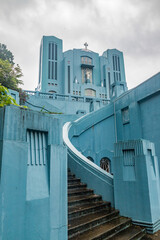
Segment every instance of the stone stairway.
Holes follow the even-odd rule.
[[[119,216],[119,211],[112,208],[110,203],[103,201],[101,196],[94,194],[93,190],[87,188],[87,184],[81,183],[81,180],[77,178],[68,169],[68,239],[73,240],[98,240],[102,239],[117,240],[136,240],[145,239],[145,230],[139,227],[132,224],[131,219],[125,217]]]

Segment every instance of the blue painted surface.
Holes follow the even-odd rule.
[[[108,100],[113,99],[121,94],[127,90],[124,65],[123,53],[116,49],[110,49],[104,52],[102,56],[97,53],[87,49],[77,49],[69,50],[63,53],[62,44],[62,40],[57,38],[53,36],[43,36],[41,43],[40,50],[39,78],[37,90],[45,93],[49,92],[61,94],[66,94],[84,97],[84,96],[88,96],[104,100]],[[55,52],[57,48],[57,58],[56,60]],[[57,71],[57,77],[55,77],[55,71]]]
[[[108,151],[108,157],[112,160],[114,148],[114,143],[118,141],[122,141],[143,138],[154,142],[158,159],[160,159],[160,137],[159,135],[160,127],[157,123],[160,119],[160,111],[157,107],[160,103],[160,74],[157,74],[139,86],[125,93],[118,98],[107,106],[101,109],[94,112],[75,122],[72,124],[75,126],[74,133],[71,140],[78,150],[79,150],[87,157],[89,153],[95,158],[95,163],[99,166],[102,153],[100,152]],[[129,121],[123,123],[123,111],[128,107]]]
[[[104,106],[110,102],[106,101],[108,100],[96,99],[90,97],[86,97],[88,98],[82,97],[72,96],[60,94],[49,94],[31,91],[27,91],[25,92],[29,94],[29,98],[27,101],[25,105],[29,107],[29,108],[37,111],[41,111],[41,110],[45,111],[45,109],[52,112],[68,114],[77,114],[82,112],[84,114],[88,113],[92,111],[91,106],[92,105],[93,110],[96,110]]]
[[[114,200],[113,181],[113,177],[109,174],[107,174],[104,170],[100,169],[97,169],[97,166],[94,166],[94,162],[93,164],[89,159],[88,162],[84,161],[81,160],[77,155],[70,151],[68,154],[68,166],[71,170],[71,171],[75,173],[77,177],[81,178],[82,182],[87,183],[88,188],[93,189],[95,194],[100,194],[103,198],[104,201],[108,201],[112,203],[111,204],[114,208]]]
[[[123,53],[116,49],[110,49],[104,52],[102,56],[97,53],[87,49],[75,49],[64,52],[63,53],[62,40],[52,36],[43,36],[40,47],[39,77],[38,87],[36,88],[36,92],[25,91],[29,94],[29,98],[26,103],[27,106],[34,110],[38,110],[38,108],[43,107],[52,112],[62,112],[66,114],[75,114],[78,112],[82,111],[86,113],[94,111],[104,106],[127,90],[127,86],[126,82]],[[46,94],[50,92],[50,96]]]
[[[20,240],[53,239],[67,239],[67,154],[66,147],[63,146],[62,133],[61,129],[65,120],[59,119],[55,117],[25,109],[14,106],[8,106],[0,110],[0,114],[3,120],[3,127],[0,128],[0,153],[1,159],[0,164],[1,168],[0,177],[1,181],[0,188],[0,207],[1,211],[0,218],[0,239]],[[44,134],[46,137],[46,143],[44,139]]]
[[[73,123],[73,130],[71,129],[71,133],[70,138],[73,145],[86,156],[86,157],[91,156],[96,164],[100,167],[100,160],[105,157],[109,158],[111,161],[113,157],[114,144],[115,140],[114,125],[113,104],[109,104],[109,105],[88,115]],[[112,171],[112,164],[111,166],[111,173]]]
[[[28,109],[21,109],[15,106],[9,106],[0,109],[0,178],[1,182],[0,189],[0,239],[5,240],[40,239],[67,239],[67,149],[63,146],[62,129],[65,122],[70,121],[70,128],[66,130],[68,153],[68,165],[74,173],[95,190],[95,193],[102,195],[104,200],[110,201],[115,208],[119,208],[122,214],[132,218],[134,222],[146,226],[149,232],[153,232],[160,229],[159,170],[160,166],[160,107],[160,72],[134,89],[127,91],[124,68],[123,54],[116,49],[108,50],[101,56],[94,52],[80,49],[75,49],[62,53],[62,40],[52,37],[44,37],[42,41],[40,63],[40,74],[39,89],[45,93],[35,91],[29,100],[32,104],[48,108],[49,111],[63,112],[64,114],[51,115]],[[48,54],[47,49],[50,42],[58,45],[57,80],[53,80],[54,85],[49,84],[47,68],[48,64]],[[81,57],[92,57],[93,77],[93,83],[86,83],[82,84]],[[113,176],[99,168],[100,160],[105,157],[111,159],[111,172]],[[114,70],[113,61],[113,56],[120,57],[121,81],[114,81],[114,71],[117,77],[119,72]],[[96,91],[96,97],[84,96],[88,88]],[[68,93],[67,70],[70,64],[70,93]],[[50,90],[53,85],[57,92],[50,95],[45,94]],[[134,156],[133,151],[139,145],[139,154]],[[85,158],[92,157],[93,163]],[[111,74],[109,85],[108,70]],[[81,94],[81,98],[76,95],[76,91]],[[113,150],[116,142],[117,149]],[[40,109],[33,106],[36,111]],[[129,153],[123,150],[131,150]],[[105,105],[103,101],[110,104]],[[45,144],[44,135],[46,139]]]
[[[115,207],[121,209],[121,214],[132,218],[135,223],[145,226],[149,232],[154,232],[160,229],[160,219],[159,211],[160,207],[159,194],[159,187],[160,181],[159,177],[160,155],[160,127],[159,123],[160,113],[158,107],[160,103],[160,72],[134,89],[127,92],[122,95],[107,106],[90,114],[86,115],[82,118],[73,122],[68,133],[69,138],[74,146],[82,153],[86,156],[91,156],[96,164],[99,165],[101,156],[105,156],[111,159],[111,170],[113,173],[115,179],[114,184],[114,192],[116,197],[115,202]],[[136,140],[144,137],[155,145],[155,152],[153,146],[151,147],[153,155],[149,156],[145,152],[143,157],[137,157],[136,164],[136,170],[126,167],[125,173],[122,167],[123,165],[124,157],[121,156],[122,152],[119,151],[119,156],[116,157],[122,160],[118,164],[113,159],[113,147],[114,143]],[[72,158],[71,163],[72,168],[77,172],[77,158]],[[83,179],[83,170],[79,173]],[[135,208],[132,208],[133,198],[134,200]],[[99,155],[97,154],[97,150],[101,150]],[[89,167],[84,170],[89,172]],[[144,146],[144,152],[146,147],[147,143]],[[88,174],[84,173],[84,178]],[[119,177],[123,175],[123,181],[121,177]],[[121,190],[123,194],[121,197]]]
[[[85,183],[87,183],[88,187],[94,190],[95,194],[101,194],[104,200],[106,201],[110,201],[112,205],[113,206],[114,206],[114,202],[113,183],[113,176],[102,169],[90,160],[83,156],[72,144],[69,138],[74,131],[74,127],[72,124],[66,123],[63,128],[63,136],[64,142],[68,148],[68,167],[69,167],[71,171],[75,173],[77,177],[81,178],[81,180]]]
[[[131,217],[133,221],[137,224],[143,225],[147,228],[148,232],[153,232],[157,231],[160,227],[160,180],[159,175],[158,160],[155,154],[154,144],[146,140],[131,140],[124,142],[119,142],[115,144],[114,171],[114,187],[115,205],[120,211],[120,215]]]
[[[7,89],[9,90],[9,94],[15,99],[17,104],[19,104],[19,92],[16,91],[11,89]]]
[[[0,219],[0,239],[9,239],[13,240],[16,239],[20,240],[21,239],[25,239],[25,210],[26,188],[27,158],[27,143],[23,142],[15,142],[11,140],[3,140],[0,144],[3,144],[3,149],[1,163],[2,164],[1,169],[1,174],[0,197],[0,206],[1,210]]]
[[[137,87],[127,92],[116,100],[115,101],[116,126],[116,137],[117,141],[133,140],[141,138],[149,140],[155,144],[155,148],[156,154],[159,160],[160,161],[160,136],[159,134],[160,130],[160,126],[158,123],[160,120],[160,108],[158,107],[160,104],[160,73],[158,73]],[[129,117],[129,121],[126,123],[123,122],[123,110],[128,106]]]
[[[57,61],[57,79],[62,79],[62,71],[61,71],[63,64],[62,44],[62,40],[57,38],[53,36],[43,36],[40,47],[40,58],[39,73],[39,77],[38,88],[42,89],[42,91],[47,92],[48,92],[51,90],[53,90],[60,93],[62,92],[63,83],[57,83],[57,80],[50,81],[55,84],[57,84],[51,89],[48,84],[48,67],[49,51],[48,46],[49,48],[49,43],[53,43],[57,45],[58,46],[57,51],[58,58]],[[55,56],[55,51],[53,53]],[[45,51],[42,50],[45,48]]]

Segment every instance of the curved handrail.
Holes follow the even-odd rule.
[[[63,127],[63,140],[66,145],[68,148],[69,167],[70,167],[72,172],[73,171],[76,175],[76,176],[81,178],[82,181],[87,183],[88,187],[93,188],[96,194],[101,194],[104,200],[106,201],[110,201],[113,207],[114,206],[114,202],[113,183],[113,176],[109,173],[108,173],[95,164],[89,160],[79,151],[74,147],[69,138],[69,134],[70,136],[70,137],[74,135],[74,130],[72,129],[73,131],[71,135],[70,134],[70,131],[73,126],[74,128],[74,125],[70,123],[72,122],[67,122]],[[89,117],[85,115],[79,119],[77,120],[81,121],[83,117],[84,118]],[[76,120],[74,123],[78,122]]]

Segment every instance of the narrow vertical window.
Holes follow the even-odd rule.
[[[54,43],[52,43],[52,60],[54,60]]]
[[[115,56],[115,69],[117,72],[117,56]]]
[[[106,87],[106,79],[104,79],[104,87]]]
[[[68,66],[68,93],[70,93],[70,66]]]
[[[50,60],[48,63],[48,79],[50,79]]]
[[[112,56],[113,62],[113,70],[115,70],[115,61],[114,56]]]
[[[118,59],[118,71],[120,71],[120,62],[119,57],[117,57]]]
[[[119,80],[118,77],[118,73],[116,71],[116,80],[118,81]]]
[[[114,71],[114,82],[116,82],[116,78],[115,73]]]
[[[121,81],[121,74],[119,72],[119,81]]]
[[[48,79],[57,80],[57,63],[58,65],[57,60],[57,44],[53,43],[55,42],[50,42],[48,45]]]
[[[51,43],[49,43],[48,54],[50,60],[51,47]]]
[[[54,62],[52,60],[52,79],[54,79]]]
[[[55,44],[55,59],[57,62],[57,44]]]
[[[127,107],[121,110],[122,117],[123,123],[124,124],[129,123],[130,119],[129,111],[129,107]]]
[[[108,76],[109,88],[110,86],[110,72],[108,72]]]
[[[57,80],[57,62],[55,62],[55,80]]]

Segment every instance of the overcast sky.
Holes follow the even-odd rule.
[[[0,0],[0,42],[6,44],[8,48],[15,55],[15,62],[19,64],[22,69],[24,75],[23,79],[24,83],[23,89],[34,90],[38,83],[39,51],[40,42],[43,35],[52,35],[57,37],[63,39],[63,50],[78,48],[84,48],[83,44],[87,41],[89,45],[88,48],[93,51],[97,52],[101,55],[105,50],[115,48],[123,52],[124,56],[127,84],[129,88],[133,88],[153,75],[160,71],[160,0]]]

